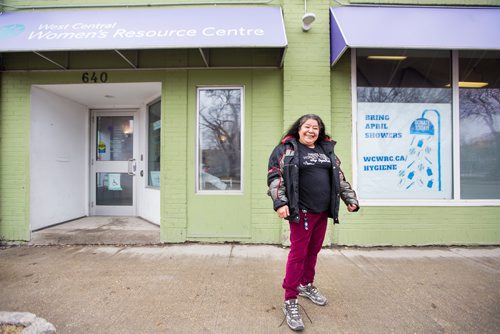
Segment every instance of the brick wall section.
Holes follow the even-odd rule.
[[[245,130],[250,133],[251,147],[251,166],[252,194],[251,205],[252,212],[251,223],[252,242],[280,243],[281,222],[274,213],[271,200],[267,193],[267,166],[269,155],[281,136],[283,103],[282,94],[282,70],[253,70],[252,81],[253,92],[251,126]]]
[[[283,7],[286,30],[289,43],[284,65],[284,128],[286,128],[300,116],[306,113],[315,113],[320,115],[329,128],[330,122],[330,96],[329,31],[329,2],[323,0],[308,3],[307,11],[316,13],[316,20],[309,32],[302,32],[302,17],[304,13],[304,2],[285,1]]]
[[[166,77],[163,83],[162,100],[162,127],[161,150],[161,232],[161,240],[169,242],[182,242],[186,241],[187,221],[187,137],[187,92],[187,70],[177,72],[166,72]]]
[[[26,75],[11,75],[3,73],[0,76],[0,200],[0,239],[23,241],[29,240],[30,233],[29,228],[29,144],[30,140],[29,109],[30,86]]]
[[[288,41],[288,49],[286,55],[283,72],[284,73],[283,94],[284,103],[283,108],[283,129],[287,129],[297,118],[304,114],[313,113],[320,115],[325,123],[328,133],[331,128],[330,71],[329,25],[329,1],[308,1],[307,11],[315,13],[316,19],[308,33],[302,31],[302,18],[304,14],[304,2],[284,1],[283,5],[284,17]],[[282,244],[288,244],[289,232],[288,221],[282,221]]]

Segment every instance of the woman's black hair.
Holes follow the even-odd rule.
[[[322,120],[318,115],[314,114],[306,114],[297,119],[290,127],[286,133],[285,133],[281,139],[282,140],[288,137],[293,137],[298,140],[299,138],[299,131],[301,127],[307,120],[312,119],[317,121],[319,125],[319,133],[317,141],[321,141],[331,137],[325,132],[325,126]]]

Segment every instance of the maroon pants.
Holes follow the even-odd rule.
[[[299,284],[305,285],[314,281],[316,263],[318,254],[321,249],[326,232],[328,216],[328,212],[318,213],[300,212],[300,219],[298,224],[293,222],[290,223],[290,238],[291,244],[286,267],[286,272],[282,286],[285,290],[285,300],[297,298],[298,292],[297,288]],[[308,229],[306,231],[306,224]]]

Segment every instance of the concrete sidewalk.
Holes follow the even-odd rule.
[[[280,328],[283,317],[281,309],[283,294],[281,284],[288,250],[273,246],[214,245],[187,244],[181,245],[138,247],[88,246],[14,247],[0,250],[0,311],[31,312],[55,325],[59,333],[291,333],[285,322]],[[322,250],[318,262],[316,284],[331,302],[325,307],[319,307],[306,300],[300,300],[312,320],[304,319],[307,333],[500,333],[500,248],[409,248],[365,249],[339,248]]]

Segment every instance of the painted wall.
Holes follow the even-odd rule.
[[[282,96],[282,70],[241,70],[179,71],[168,73],[164,85],[164,90],[162,126],[165,130],[162,136],[162,178],[161,211],[161,239],[168,242],[200,241],[221,242],[229,240],[250,243],[279,243],[281,238],[281,223],[272,210],[271,202],[266,193],[267,160],[272,149],[281,136],[283,103]],[[245,128],[244,165],[245,191],[243,195],[196,195],[194,186],[196,145],[195,141],[196,127],[196,87],[205,85],[245,85]],[[163,174],[163,165],[168,172]],[[236,225],[227,227],[229,223]]]
[[[12,74],[0,73],[0,80],[0,208],[0,240],[29,240],[29,186],[30,165],[29,161],[30,129],[29,108],[30,85],[26,74]]]
[[[145,133],[145,136],[139,136],[139,150],[142,157],[142,161],[140,157],[137,162],[137,174],[139,174],[141,170],[144,172],[144,177],[137,177],[137,215],[157,225],[160,225],[160,189],[156,188],[148,187],[147,182],[148,184],[147,171],[147,163],[148,159],[147,154],[147,139],[148,141],[147,133],[148,129],[147,118],[147,107],[145,104],[140,110],[138,115],[139,123],[143,125],[141,129],[138,130]],[[145,102],[149,102],[157,98],[157,96],[153,96]]]
[[[243,212],[249,216],[250,238],[240,241],[254,243],[287,243],[287,223],[278,219],[272,209],[266,186],[267,158],[283,132],[296,118],[305,113],[313,112],[321,115],[334,139],[338,141],[336,150],[342,161],[342,167],[348,178],[352,180],[352,115],[350,58],[348,52],[332,70],[329,63],[329,6],[336,5],[327,0],[308,1],[308,11],[315,12],[317,17],[312,29],[305,34],[301,29],[301,18],[304,12],[303,2],[275,1],[270,4],[283,6],[289,46],[286,53],[284,68],[275,70],[253,69],[240,72],[229,70],[114,71],[109,82],[155,81],[162,82],[162,132],[161,182],[162,186],[160,205],[161,215],[161,240],[168,242],[180,242],[203,239],[189,238],[187,234],[190,219],[189,205],[193,190],[190,184],[194,152],[193,138],[187,135],[193,132],[195,85],[200,83],[225,84],[230,80],[232,84],[246,84],[251,91],[246,111],[251,110],[245,127],[248,158],[246,168],[250,175],[248,207]],[[341,225],[331,228],[326,242],[348,245],[495,244],[500,243],[500,211],[498,207],[363,207],[359,213],[351,214],[341,207]],[[0,106],[0,235],[10,240],[27,240],[29,236],[29,127],[30,121],[28,96],[32,84],[47,83],[80,83],[81,72],[51,74],[1,73]],[[483,4],[498,5],[497,1],[454,1],[446,2],[461,5]],[[29,4],[46,5],[58,2],[39,0]],[[8,4],[26,5],[25,1],[7,1]],[[430,4],[424,1],[405,1],[414,4]],[[223,242],[224,238],[209,238],[213,242]],[[90,3],[81,1],[69,1],[68,3]],[[123,1],[107,1],[107,3],[123,3]],[[433,5],[445,2],[432,1]]]
[[[31,129],[30,172],[30,199],[31,207],[30,218],[32,230],[38,229],[55,224],[88,215],[88,145],[89,141],[88,112],[86,107],[37,87],[33,87],[31,91],[31,110],[30,119]]]

